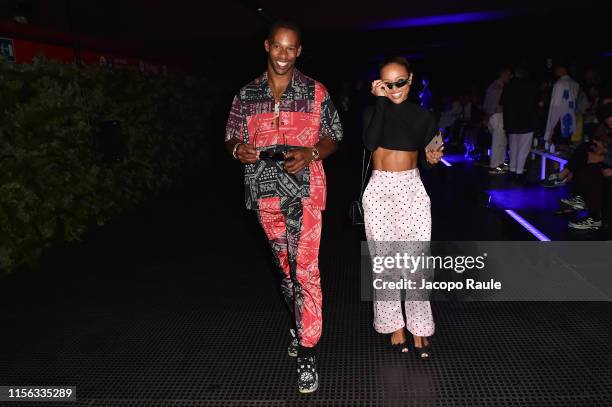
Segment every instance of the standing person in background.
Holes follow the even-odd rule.
[[[597,108],[599,105],[600,97],[600,93],[599,88],[594,85],[590,85],[586,92],[588,106],[586,108],[584,114],[584,134],[588,139],[592,139],[595,130],[598,126],[599,123],[597,115]]]
[[[448,96],[444,98],[444,105],[443,109],[440,113],[440,115],[438,123],[438,127],[444,131],[445,137],[445,141],[451,141],[455,136],[453,130],[457,121],[462,116],[463,108],[457,96],[453,95],[454,96]]]
[[[529,73],[525,67],[518,67],[515,71],[515,76],[504,88],[500,104],[503,106],[503,119],[504,129],[508,136],[510,149],[510,172],[515,173],[517,177],[522,178],[525,163],[531,148],[533,137],[537,124],[537,86],[529,79]]]
[[[551,142],[558,144],[569,144],[571,135],[576,131],[577,125],[576,117],[577,109],[577,100],[580,88],[578,83],[571,78],[566,64],[558,64],[554,71],[557,80],[553,87],[544,138],[546,149]]]
[[[294,23],[280,21],[272,26],[264,45],[267,55],[267,71],[241,89],[234,99],[227,124],[225,138],[227,151],[245,166],[244,180],[247,209],[256,210],[259,221],[269,241],[281,279],[281,290],[292,317],[292,325],[289,331],[288,355],[297,358],[298,390],[302,393],[314,392],[319,384],[316,360],[316,348],[322,333],[322,296],[318,259],[322,222],[322,211],[325,207],[326,195],[326,181],[322,161],[333,153],[343,134],[338,114],[325,87],[319,82],[303,74],[293,66],[302,50],[300,30]]]
[[[500,101],[505,84],[509,82],[512,77],[512,70],[509,68],[504,68],[499,71],[499,76],[488,88],[486,92],[483,104],[483,110],[485,114],[485,121],[492,136],[491,145],[491,153],[489,165],[490,169],[489,173],[495,175],[504,174],[507,170],[504,165],[506,150],[507,140],[503,125],[503,110]]]

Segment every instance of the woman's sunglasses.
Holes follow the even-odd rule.
[[[389,89],[393,89],[395,87],[400,88],[408,84],[409,80],[407,79],[403,79],[393,83],[387,82],[385,82],[385,86]]]

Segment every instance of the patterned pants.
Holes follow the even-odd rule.
[[[321,210],[302,204],[301,198],[279,204],[273,200],[268,204],[265,199],[259,203],[258,219],[269,240],[277,266],[281,274],[281,291],[294,319],[298,337],[301,346],[309,348],[315,347],[319,340],[322,332],[322,296],[318,263],[318,256],[321,233],[322,221]]]
[[[365,229],[368,242],[423,242],[428,244],[431,238],[431,225],[430,202],[429,197],[421,181],[418,169],[399,172],[373,171],[362,200],[364,213]],[[374,300],[374,327],[377,332],[384,333],[392,333],[405,326],[414,336],[431,336],[435,329],[433,318],[429,301],[406,300],[404,303],[407,320],[406,325],[404,321],[400,294],[398,291],[397,299],[381,301]],[[419,247],[419,252],[414,254],[418,256],[421,252],[419,244],[415,244],[411,247]],[[378,247],[385,246],[379,243]]]

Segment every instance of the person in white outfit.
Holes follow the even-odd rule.
[[[576,130],[576,121],[577,101],[580,88],[579,84],[570,77],[567,67],[563,65],[558,65],[555,69],[555,75],[558,79],[553,88],[544,138],[546,147],[551,143],[569,144],[570,139]]]
[[[488,87],[483,104],[483,109],[487,120],[488,128],[492,136],[491,146],[490,167],[490,173],[497,174],[501,174],[505,172],[503,165],[506,153],[507,140],[503,125],[503,110],[500,102],[504,86],[509,82],[512,77],[512,70],[509,68],[503,68],[499,73],[499,77]]]

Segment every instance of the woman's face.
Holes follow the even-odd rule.
[[[397,63],[391,63],[384,66],[380,71],[381,79],[385,84],[389,84],[408,80],[410,75],[404,66]],[[387,86],[385,86],[388,99],[397,104],[401,103],[407,99],[410,88],[407,81],[405,85],[399,88],[395,86],[391,89]]]

